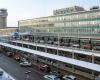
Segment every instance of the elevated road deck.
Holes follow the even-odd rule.
[[[78,60],[74,59],[61,56],[47,53],[45,52],[38,51],[30,49],[17,46],[6,43],[4,43],[0,42],[0,45],[6,47],[13,48],[14,49],[23,51],[28,53],[32,53],[33,55],[37,55],[48,58],[52,59],[66,63],[67,63],[81,67],[82,67],[95,71],[100,72],[100,65],[98,64],[96,64],[88,62]]]

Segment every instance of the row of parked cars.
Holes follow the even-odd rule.
[[[46,78],[48,80],[77,80],[75,76],[71,75],[65,75],[63,76],[60,72],[56,71],[51,71],[51,67],[49,65],[43,64],[38,66],[40,71],[41,71],[48,74],[43,76],[45,77],[43,78]],[[18,61],[19,61],[19,65],[22,67],[31,67],[32,65],[32,63],[28,60],[26,58],[22,58],[16,57],[17,58],[13,58]],[[6,54],[8,57],[12,57],[13,55],[13,53],[11,52],[7,52]]]
[[[43,77],[49,80],[77,80],[77,78],[73,75],[62,75],[60,72],[55,71],[51,72]]]
[[[77,78],[73,75],[62,75],[61,72],[57,71],[51,71],[51,67],[50,69],[49,65],[43,64],[45,65],[40,65],[39,68],[40,70],[48,74],[43,76],[45,77],[43,78],[46,78],[48,80],[77,80]]]
[[[14,53],[12,52],[8,52],[4,54],[9,57],[13,57],[16,61],[19,61],[19,65],[22,67],[31,67],[32,66],[31,62],[24,58],[22,58],[18,56],[14,56]]]

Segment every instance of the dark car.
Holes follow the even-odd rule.
[[[1,69],[0,71],[0,76],[2,76],[3,75],[3,71]]]
[[[62,76],[61,72],[57,71],[53,71],[49,73],[52,75],[54,75],[61,79],[62,79],[63,75]]]
[[[13,53],[12,52],[7,52],[6,54],[8,57],[12,57],[13,55]]]
[[[51,70],[51,68],[47,65],[41,65],[40,64],[39,69],[44,72],[48,72],[48,74]]]
[[[15,54],[14,58],[16,61],[20,61],[21,59],[21,57],[16,55]]]

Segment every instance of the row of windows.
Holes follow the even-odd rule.
[[[44,21],[40,22],[39,17],[38,20],[35,21],[34,19],[29,20],[19,21],[19,25],[21,26],[26,25],[31,25],[43,23],[47,22],[45,23],[49,22],[60,21],[71,21],[76,20],[74,21],[78,20],[81,21],[79,20],[85,19],[89,19],[98,18],[96,19],[100,18],[100,11],[97,11],[93,12],[89,13],[91,12],[88,13],[87,12],[85,13],[81,13],[69,15],[59,16],[50,17],[46,18],[47,20],[43,22]],[[41,18],[40,17],[40,19],[41,19]]]
[[[100,26],[96,26],[94,27],[79,27],[81,28],[75,27],[67,27],[69,28],[64,27],[50,28],[44,29],[46,28],[35,28],[31,29],[33,28],[28,28],[28,29],[23,27],[23,28],[20,29],[21,32],[26,32],[24,31],[29,32],[36,32],[49,33],[65,33],[66,35],[69,34],[73,35],[76,34],[74,35],[79,34],[83,35],[90,34],[91,35],[96,34],[100,34]]]
[[[93,21],[84,21],[80,22],[82,21],[78,22],[67,22],[57,23],[53,24],[57,27],[58,26],[64,26],[69,27],[78,26],[82,27],[80,26],[93,26],[100,25],[100,20],[97,20]]]
[[[100,18],[100,10],[99,12],[95,12],[87,13],[79,14],[81,13],[78,14],[68,15],[64,16],[66,15],[63,16],[60,16],[48,18],[48,21],[66,21],[64,20],[68,21],[75,20],[87,19]]]
[[[30,26],[36,27],[49,27],[47,28],[52,27],[66,27],[64,26],[69,27],[71,27],[76,26],[74,27],[78,26],[76,27],[87,26],[99,26],[100,24],[100,20],[89,20],[87,21],[82,21],[68,22],[60,22],[54,23],[44,24],[36,25],[32,25]],[[30,25],[27,25],[25,26],[29,26]],[[21,26],[20,25],[20,27],[21,27]]]

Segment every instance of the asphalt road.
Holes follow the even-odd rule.
[[[3,55],[3,54],[0,53],[0,67],[6,71],[6,72],[12,76],[17,80],[26,80],[26,76],[25,72],[27,71],[31,71],[29,80],[45,80],[43,77],[44,75],[45,74],[40,71],[35,67],[30,68],[28,67],[29,68],[21,67],[20,67],[19,63],[11,58],[8,57]]]

